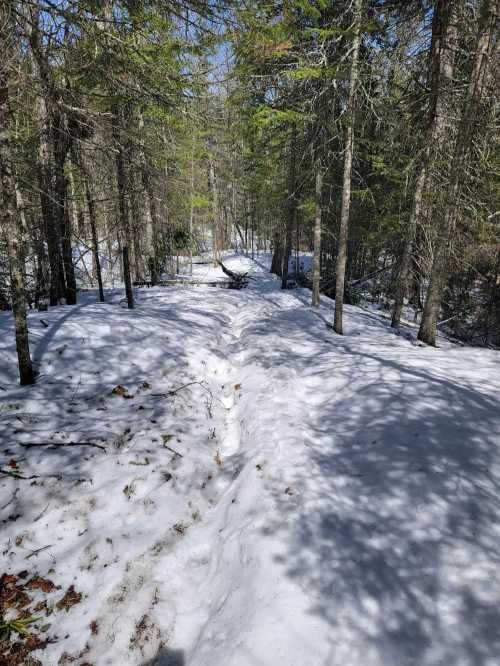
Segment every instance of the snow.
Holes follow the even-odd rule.
[[[356,307],[347,307],[344,338],[335,335],[325,324],[331,320],[332,302],[324,298],[320,310],[311,309],[307,290],[282,291],[260,262],[236,255],[225,259],[231,270],[250,271],[253,278],[245,291],[180,287],[139,289],[137,309],[131,312],[120,306],[121,292],[109,291],[107,304],[95,303],[95,293],[84,294],[80,305],[29,313],[32,346],[42,374],[34,388],[17,388],[11,316],[0,313],[0,431],[2,467],[35,480],[0,479],[0,519],[2,523],[2,570],[13,574],[27,568],[61,587],[45,597],[52,608],[71,584],[82,594],[81,602],[35,623],[56,640],[32,655],[51,666],[61,663],[132,666],[155,664],[183,666],[498,666],[500,650],[500,353],[490,350],[460,347],[445,341],[436,349],[418,345],[411,326],[396,336],[384,318]],[[107,450],[89,446],[20,447],[29,442],[92,442]],[[222,277],[220,269],[195,265],[196,277]],[[129,398],[111,391],[124,386]]]

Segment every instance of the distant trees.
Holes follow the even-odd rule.
[[[495,200],[494,163],[499,150],[495,127],[498,73],[496,56],[498,8],[497,1],[419,0],[335,3],[290,1],[281,9],[262,2],[241,9],[236,44],[239,100],[243,100],[243,122],[257,133],[254,140],[263,150],[256,178],[256,232],[273,240],[272,271],[287,278],[288,256],[300,250],[312,251],[311,272],[294,276],[312,288],[312,305],[318,305],[320,290],[335,296],[335,331],[343,333],[343,301],[356,302],[361,283],[365,291],[393,305],[392,326],[399,327],[407,303],[421,320],[419,338],[434,345],[440,317],[449,328],[463,331],[466,318],[470,330],[488,320],[488,340],[496,326],[496,338],[500,343],[500,322],[496,305],[495,258],[500,236]],[[291,252],[286,250],[290,232],[289,139],[292,127],[299,148],[293,201],[296,212]],[[469,304],[454,310],[466,298],[458,293],[459,282],[476,268],[475,288],[467,290]],[[476,243],[487,244],[492,250],[486,271],[483,253],[473,252]],[[474,268],[459,263],[465,249],[474,263]],[[270,164],[274,166],[270,183]]]
[[[162,3],[122,0],[70,3],[16,0],[2,4],[2,36],[12,52],[2,69],[2,227],[0,259],[9,258],[11,301],[15,315],[22,383],[31,382],[26,317],[27,294],[33,294],[36,305],[47,301],[50,306],[77,303],[77,284],[98,285],[100,301],[105,300],[104,286],[118,280],[124,284],[128,307],[134,307],[133,280],[157,280],[170,258],[192,251],[193,233],[207,237],[213,219],[209,206],[214,191],[207,186],[208,161],[206,149],[193,148],[192,137],[200,131],[201,101],[212,97],[202,64],[214,49],[225,9],[224,1],[213,7],[190,0],[176,0],[167,7]],[[220,229],[221,247],[231,234]]]

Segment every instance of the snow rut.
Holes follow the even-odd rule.
[[[223,488],[207,521],[184,545],[194,548],[201,541],[201,549],[211,555],[204,561],[205,577],[197,589],[204,602],[199,609],[199,631],[190,637],[180,622],[176,636],[179,645],[191,645],[187,652],[189,666],[248,666],[260,663],[252,643],[251,634],[261,635],[259,649],[274,643],[273,624],[276,628],[280,621],[275,615],[276,598],[287,597],[288,582],[282,579],[273,561],[280,549],[277,533],[286,523],[286,514],[298,501],[291,486],[293,481],[281,463],[283,457],[289,466],[295,458],[297,467],[304,464],[302,440],[297,426],[299,410],[286,389],[297,380],[295,369],[278,364],[267,367],[261,361],[261,349],[271,343],[263,331],[276,311],[276,305],[256,294],[248,297],[224,306],[229,318],[217,346],[218,354],[207,363],[213,389],[219,388],[221,407],[225,412],[219,450],[222,461],[218,474],[224,479]],[[262,613],[268,609],[270,623],[262,622]],[[263,536],[267,544],[263,550]],[[195,562],[188,560],[188,568]]]

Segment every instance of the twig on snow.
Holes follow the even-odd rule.
[[[13,503],[19,491],[19,487],[17,487],[14,491],[14,492],[11,498],[6,504],[1,507],[0,506],[0,511],[4,510],[5,509],[12,503]]]
[[[190,386],[197,384],[205,388],[202,382],[200,381],[194,381],[183,385],[175,389],[170,390],[165,393],[161,393],[155,394],[151,393],[150,396],[153,397],[164,397],[176,395],[178,392]]]
[[[10,476],[14,478],[24,480],[28,480],[37,478],[41,478],[38,475],[24,476],[21,475],[9,470],[1,469],[0,470],[0,474],[3,475]]]
[[[163,444],[163,448],[164,448],[170,451],[175,454],[175,455],[179,457],[183,457],[183,454],[180,453],[175,450],[169,446],[165,444]]]
[[[52,545],[53,544],[49,544],[45,546],[35,550],[25,557],[25,559],[29,559],[35,555],[51,547]]]
[[[42,517],[46,512],[50,505],[50,502],[49,502],[42,511],[34,520],[33,522],[36,522],[42,518]]]
[[[57,447],[74,446],[89,446],[97,448],[106,451],[106,448],[103,446],[95,443],[87,442],[56,442],[50,441],[48,442],[32,442],[24,443],[18,442],[19,446],[26,448],[36,447],[41,446],[53,446]]]

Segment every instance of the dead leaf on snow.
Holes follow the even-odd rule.
[[[111,392],[113,395],[117,395],[121,396],[125,399],[130,399],[134,398],[134,395],[129,393],[127,388],[121,385],[116,385]]]
[[[65,609],[67,612],[73,606],[79,603],[82,598],[82,594],[76,591],[72,584],[67,590],[65,594],[61,600],[56,604],[57,609],[60,610]]]
[[[35,577],[28,581],[25,586],[28,589],[39,589],[47,593],[52,591],[56,589],[55,584],[49,580],[39,576],[35,576]]]

